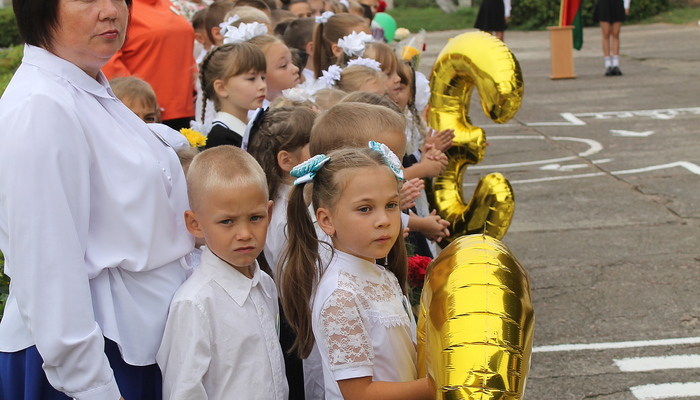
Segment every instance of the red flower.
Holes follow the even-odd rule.
[[[387,6],[386,2],[382,0],[380,0],[378,1],[377,12],[383,12],[386,10],[386,6]]]
[[[428,266],[432,260],[430,257],[428,257],[417,255],[415,255],[408,258],[408,275],[409,285],[413,288],[422,288],[424,283],[426,271]]]

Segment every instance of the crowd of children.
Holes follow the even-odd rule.
[[[163,375],[163,396],[168,399],[221,398],[274,399],[418,399],[431,398],[427,380],[416,373],[416,322],[406,295],[407,253],[435,257],[435,244],[449,234],[449,224],[428,207],[422,180],[440,175],[448,165],[444,152],[452,145],[453,131],[433,132],[423,120],[429,92],[426,79],[388,45],[372,37],[369,23],[376,0],[288,0],[281,4],[268,0],[204,3],[179,0],[172,4],[190,19],[195,32],[198,71],[196,119],[191,126],[207,137],[204,147],[191,146],[177,133],[152,124],[150,128],[176,149],[185,168],[190,206],[183,218],[189,232],[198,239],[193,256],[194,272],[173,297],[157,361]],[[113,79],[113,93],[146,123],[160,122],[158,101],[147,83],[135,77]]]

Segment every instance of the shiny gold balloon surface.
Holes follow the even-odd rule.
[[[457,399],[480,400],[486,399],[517,400],[522,399],[529,370],[534,326],[534,316],[528,274],[505,245],[497,239],[484,235],[471,235],[458,238],[429,265],[422,296],[418,332],[418,344],[419,376],[427,376],[437,399]]]
[[[490,199],[506,200],[508,204],[502,205],[472,200],[469,204],[465,203],[462,187],[463,176],[467,165],[480,163],[485,153],[486,141],[483,129],[472,125],[469,115],[470,101],[473,90],[477,89],[485,113],[495,122],[504,123],[511,119],[519,109],[523,98],[524,86],[520,66],[513,54],[500,40],[482,32],[473,32],[463,34],[451,40],[440,53],[433,68],[430,81],[431,91],[429,119],[429,125],[437,130],[455,129],[454,146],[447,151],[449,163],[445,172],[427,185],[428,200],[443,218],[451,223],[451,235],[444,244],[462,235],[480,231],[475,228],[476,222],[469,221],[472,216],[488,214],[496,219],[488,219],[487,233],[501,239],[510,225],[514,208],[512,189],[502,176],[494,182],[486,176],[479,185],[494,192]],[[503,212],[495,210],[508,210]]]

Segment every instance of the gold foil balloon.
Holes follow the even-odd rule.
[[[513,54],[499,39],[482,32],[473,32],[460,35],[450,41],[440,53],[433,67],[430,82],[431,91],[429,119],[429,125],[437,130],[455,129],[454,145],[446,152],[449,162],[446,171],[427,185],[428,201],[443,218],[451,223],[451,236],[441,243],[448,243],[462,235],[484,231],[500,240],[505,234],[511,222],[514,210],[514,199],[511,186],[501,174],[493,174],[481,179],[471,203],[465,203],[462,187],[463,176],[467,165],[480,163],[485,153],[486,141],[483,129],[472,125],[469,115],[470,101],[473,90],[477,89],[484,112],[495,122],[504,123],[511,119],[519,110],[522,100],[524,86],[520,66]]]
[[[437,399],[454,399],[483,400],[487,399],[522,400],[529,370],[533,336],[534,316],[528,274],[505,245],[498,240],[486,235],[469,235],[455,240],[429,265],[422,294],[418,327],[418,364],[419,376],[427,376]]]

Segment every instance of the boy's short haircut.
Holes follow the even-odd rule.
[[[268,16],[272,15],[271,14],[271,9],[269,5],[265,2],[260,0],[239,0],[234,3],[234,8],[242,7],[247,6],[257,9],[263,12]]]
[[[145,81],[132,75],[131,77],[120,77],[110,80],[111,89],[115,96],[123,102],[138,101],[143,105],[156,107],[158,105],[156,95],[151,86]]]
[[[254,7],[246,5],[247,6],[236,6],[227,13],[224,18],[224,22],[235,15],[238,15],[240,19],[235,22],[234,26],[238,26],[240,23],[244,23],[249,24],[253,22],[257,22],[261,24],[271,24],[270,19],[266,13]]]
[[[207,10],[208,9],[203,9],[198,11],[192,16],[191,23],[192,25],[194,30],[196,31],[205,27],[205,18]]]
[[[379,105],[390,109],[403,116],[403,114],[398,105],[393,101],[386,95],[380,95],[376,93],[369,92],[363,91],[357,91],[349,94],[342,99],[340,103],[362,103],[366,104]]]
[[[226,14],[234,7],[233,3],[222,1],[214,1],[207,9],[204,19],[204,23],[207,35],[211,43],[215,43],[215,40],[212,34],[212,29],[219,26],[225,19]]]
[[[306,47],[308,43],[313,41],[313,35],[316,23],[314,18],[299,18],[289,24],[287,28],[284,32],[283,39],[286,45],[291,48],[295,48],[302,51],[306,51]]]
[[[361,103],[341,103],[331,107],[328,111],[317,118],[311,132],[309,148],[311,155],[324,154],[336,149],[347,147],[366,147],[369,140],[378,140],[384,134],[391,132],[399,132],[403,134],[406,128],[406,121],[405,117],[394,112],[387,112],[385,107]]]
[[[221,188],[239,188],[246,185],[256,184],[265,194],[265,198],[268,198],[268,188],[265,174],[262,168],[252,156],[242,149],[229,145],[222,145],[204,151],[195,156],[190,165],[186,176],[190,209],[196,213],[200,210],[208,195],[212,195],[212,191]]]
[[[278,8],[276,0],[260,0],[263,2],[269,7],[270,11],[274,11],[274,10],[278,9]]]

